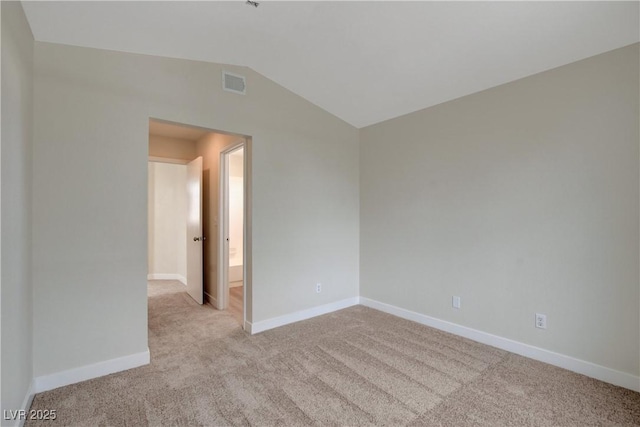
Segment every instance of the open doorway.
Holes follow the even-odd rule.
[[[229,311],[243,328],[245,323],[245,301],[250,294],[247,290],[247,259],[251,259],[246,247],[250,247],[250,237],[245,232],[247,219],[245,197],[248,183],[244,175],[248,173],[245,156],[250,148],[244,136],[154,119],[149,120],[149,231],[149,264],[148,279],[154,281],[165,280],[181,284],[190,301],[217,309]],[[231,275],[229,275],[228,250],[226,263],[220,263],[221,247],[229,235],[224,226],[226,222],[220,212],[221,200],[221,169],[231,170],[221,163],[221,154],[235,150],[234,158],[230,161],[233,177],[227,182],[232,182],[233,215],[230,221],[234,231]],[[172,265],[159,263],[158,253],[175,261]],[[172,239],[158,233],[168,228],[173,230]],[[175,211],[179,212],[169,220],[166,215]],[[229,288],[234,289],[230,307]],[[224,270],[225,282],[220,281],[220,275]],[[199,263],[188,262],[195,257],[199,259]],[[241,186],[239,199],[237,190],[239,182]],[[229,277],[234,283],[229,286]],[[192,165],[200,165],[199,170]],[[165,188],[157,188],[162,183]]]
[[[245,195],[244,174],[245,165],[244,146],[244,140],[221,151],[220,160],[220,215],[222,227],[222,240],[220,248],[220,263],[222,267],[219,274],[219,283],[224,284],[219,290],[221,294],[220,298],[228,309],[239,321],[243,322],[244,306],[243,302],[244,288],[244,199]]]
[[[187,248],[186,241],[187,231],[185,225],[187,221],[187,195],[186,186],[187,168],[185,164],[168,162],[160,160],[152,160],[148,164],[148,280],[174,280],[186,286],[187,282]]]

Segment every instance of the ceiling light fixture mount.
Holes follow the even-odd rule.
[[[247,5],[254,6],[256,8],[258,7],[260,3],[255,1],[247,0],[246,3]]]

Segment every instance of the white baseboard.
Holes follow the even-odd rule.
[[[329,313],[359,304],[359,297],[353,297],[316,307],[265,320],[253,323],[249,322],[245,322],[245,330],[253,335],[264,331],[314,317]]]
[[[186,285],[187,281],[185,277],[181,275],[177,274],[155,273],[153,274],[148,274],[147,276],[147,280],[175,280],[179,281],[183,284]]]
[[[205,300],[209,302],[214,308],[218,309],[218,305],[217,300],[218,299],[205,292]]]
[[[228,280],[229,282],[233,282],[242,281],[243,279],[243,265],[235,265],[233,266],[229,266],[228,273]]]
[[[35,384],[35,378],[30,383],[29,387],[23,401],[22,406],[18,409],[24,410],[26,414],[30,409],[32,403],[36,393]],[[22,427],[26,420],[24,419],[14,420],[13,422],[15,426]],[[3,417],[3,425],[12,425],[10,424],[4,424],[6,422],[10,423],[13,421],[6,420],[5,421]]]
[[[34,381],[35,385],[35,392],[38,393],[54,389],[60,387],[119,372],[145,365],[150,364],[150,353],[148,349],[143,352],[121,357],[84,366],[52,374],[36,377]]]
[[[502,337],[425,315],[364,297],[360,297],[360,304],[402,318],[409,320],[501,349],[578,373],[612,384],[635,391],[640,391],[640,377],[636,376],[582,360]]]

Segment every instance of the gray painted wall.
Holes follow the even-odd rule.
[[[35,78],[30,78],[33,41],[19,4],[2,2],[2,349],[2,409],[19,408],[33,374],[40,376],[147,350],[146,303],[146,215],[148,118],[152,117],[252,136],[253,296],[249,317],[255,322],[358,295],[363,296],[637,375],[640,343],[639,293],[639,166],[638,45],[624,48],[373,126],[359,131],[247,68],[225,67],[248,77],[248,94],[243,97],[220,90],[220,65],[35,42]],[[545,331],[533,329],[533,312],[547,313],[549,328]],[[462,310],[451,309],[451,295],[462,296]],[[35,94],[33,125],[31,112],[32,80]],[[315,294],[314,283],[323,282],[323,293]],[[30,157],[33,128],[33,165]]]
[[[33,38],[20,3],[2,1],[1,6],[1,47],[2,55],[1,78],[2,104],[0,180],[1,184],[1,299],[1,411],[21,409],[33,377],[32,372],[33,309],[31,268],[31,186],[32,166],[31,156],[33,112]],[[1,425],[11,425],[10,421],[3,421]]]
[[[150,117],[252,136],[253,212],[253,283],[250,319],[256,322],[358,295],[359,261],[358,130],[249,69],[227,66],[229,71],[247,75],[247,96],[221,91],[221,65],[43,43],[35,43],[34,211],[33,230],[38,237],[33,243],[35,335],[34,367],[36,377],[147,350],[146,258],[147,254],[147,163],[148,121]],[[324,284],[321,295],[313,291],[317,280]]]
[[[636,44],[362,129],[361,134],[361,235],[361,296],[629,373],[638,376],[640,355],[639,282],[639,48]],[[547,314],[548,330],[534,329],[535,312]],[[462,296],[462,309],[452,310],[451,296]]]

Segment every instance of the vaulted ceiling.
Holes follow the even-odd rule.
[[[362,127],[640,41],[639,8],[638,2],[350,2],[289,2],[263,1],[257,8],[238,0],[225,2],[124,2],[120,1],[98,2],[22,2],[35,40],[128,52],[248,66],[356,127]]]

